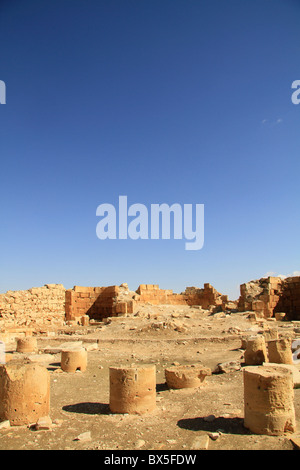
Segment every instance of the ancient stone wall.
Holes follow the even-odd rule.
[[[204,309],[208,309],[212,307],[222,310],[225,310],[228,303],[228,297],[220,294],[214,287],[207,283],[203,287],[205,288],[187,287],[183,293],[179,294],[173,293],[173,291],[160,289],[158,285],[146,284],[140,285],[136,292],[137,292],[138,296],[135,300],[139,302],[148,302],[155,305],[164,304],[179,305],[200,306]],[[233,309],[237,305],[232,305]]]
[[[211,307],[219,308],[221,310],[225,309],[228,301],[228,297],[219,293],[215,288],[208,283],[205,283],[203,288],[187,287],[184,293],[186,297],[187,303],[189,305],[199,305],[204,309],[208,309]]]
[[[8,291],[4,294],[0,294],[0,327],[5,326],[17,327],[22,326],[62,325],[66,319],[79,322],[86,314],[90,319],[101,320],[106,317],[120,314],[133,313],[136,304],[140,303],[199,306],[213,312],[231,310],[237,308],[241,311],[253,311],[259,316],[267,318],[279,312],[285,312],[288,320],[300,320],[300,276],[283,279],[279,277],[270,277],[248,282],[240,286],[240,296],[238,301],[229,301],[227,295],[221,295],[214,287],[207,283],[203,288],[187,287],[185,291],[179,294],[167,289],[160,289],[158,285],[150,284],[141,284],[136,292],[130,291],[126,282],[120,286],[98,287],[84,287],[76,286],[72,289],[66,290],[62,284],[48,284],[44,286],[21,291]]]
[[[136,291],[138,295],[136,299],[138,301],[144,303],[148,302],[154,305],[163,304],[182,304],[186,303],[183,295],[178,294],[174,294],[172,290],[168,290],[160,289],[158,285],[148,284],[141,284]]]
[[[281,291],[279,300],[276,305],[274,309],[274,313],[279,312],[285,312],[286,314],[287,320],[300,320],[300,276],[290,277],[285,279],[281,287]]]
[[[28,290],[10,291],[0,295],[0,326],[24,326],[49,325],[53,324],[58,326],[63,324],[65,317],[65,287],[61,284],[47,284],[42,287],[35,287]]]
[[[133,313],[133,303],[130,298],[128,301],[121,301],[117,298],[120,292],[120,286],[98,287],[90,287],[74,286],[74,288],[66,291],[65,295],[66,301],[65,306],[66,316],[66,320],[74,321],[79,321],[82,316],[87,315],[92,319],[101,320],[109,316],[113,316],[122,313]]]
[[[251,281],[240,286],[239,310],[244,311],[251,310],[256,312],[259,316],[267,318],[273,316],[273,311],[279,300],[281,292],[283,280],[279,277],[269,277],[267,278],[262,278],[258,280]]]
[[[209,284],[205,284],[203,289],[192,287],[187,288],[185,292],[177,294],[170,290],[159,289],[159,285],[149,284],[143,284],[139,286],[136,292],[128,290],[128,285],[125,283],[119,286],[99,287],[86,287],[74,286],[74,288],[66,291],[66,320],[80,322],[82,317],[88,315],[90,319],[101,320],[109,316],[114,316],[120,314],[133,313],[136,305],[139,303],[149,303],[153,305],[195,305],[200,306],[205,309],[212,308],[219,310],[226,310],[227,306],[234,308],[238,305],[229,302],[227,296],[223,296],[219,293]]]
[[[238,307],[240,311],[254,311],[259,316],[267,318],[271,317],[277,312],[282,312],[286,313],[286,318],[290,320],[295,320],[300,319],[300,276],[296,277],[290,277],[284,279],[280,277],[273,277],[263,278],[245,283],[240,286],[240,295],[238,303]]]

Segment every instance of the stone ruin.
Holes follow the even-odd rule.
[[[119,314],[134,313],[135,306],[139,303],[149,303],[153,305],[180,305],[199,306],[204,309],[225,310],[229,305],[228,297],[220,294],[209,284],[205,284],[203,289],[192,287],[188,287],[182,294],[177,294],[170,290],[160,289],[158,285],[148,284],[143,284],[138,287],[137,291],[130,291],[127,284],[125,283],[120,286],[98,287],[84,287],[76,286],[72,289],[66,290],[66,299],[65,308],[67,321],[81,322],[81,318],[85,315],[88,315],[90,319],[101,320],[109,316],[114,316]],[[237,306],[232,301],[230,305]]]
[[[221,294],[208,283],[203,288],[189,287],[179,295],[170,290],[160,289],[158,285],[140,285],[136,291],[130,291],[127,284],[105,287],[75,287],[67,290],[60,284],[48,284],[40,288],[33,288],[26,291],[10,291],[0,296],[0,326],[15,328],[15,333],[25,327],[26,331],[25,338],[20,338],[17,343],[17,352],[33,352],[37,350],[36,338],[32,337],[29,330],[37,325],[44,327],[51,325],[59,326],[69,322],[84,325],[91,320],[102,320],[108,317],[134,313],[139,303],[148,303],[152,305],[186,305],[208,310],[213,314],[220,312],[252,312],[260,318],[270,318],[280,313],[288,320],[300,319],[300,277],[280,278],[270,277],[241,284],[239,301],[229,301],[227,296]],[[244,426],[254,433],[279,436],[295,432],[296,427],[293,390],[294,386],[293,372],[288,368],[293,362],[290,338],[280,338],[270,335],[266,344],[264,336],[249,337],[246,344],[244,378]],[[50,383],[47,369],[34,363],[23,361],[5,364],[5,360],[0,361],[0,422],[8,421],[13,425],[27,425],[50,416]],[[156,408],[156,381],[155,366],[109,367],[110,400],[109,406],[112,413],[150,413]],[[180,365],[165,369],[166,382],[169,388],[198,388],[211,373],[209,368]],[[70,346],[61,350],[61,368],[64,372],[75,373],[78,369],[83,372],[87,369],[87,351],[83,346],[74,348]],[[5,341],[5,333],[0,337]]]
[[[125,283],[118,286],[95,287],[77,286],[66,290],[62,284],[47,284],[42,287],[36,287],[28,290],[8,291],[4,294],[0,294],[0,325],[15,327],[29,327],[37,325],[41,327],[54,326],[62,326],[66,321],[83,324],[90,320],[102,320],[110,316],[116,316],[122,314],[133,313],[138,303],[149,303],[155,305],[163,304],[170,305],[181,305],[198,306],[204,309],[212,309],[212,311],[223,311],[237,307],[237,302],[229,301],[228,296],[220,294],[214,287],[207,283],[203,288],[189,287],[179,295],[171,290],[160,289],[158,285],[148,284],[141,284],[136,291],[129,290],[128,285]]]
[[[108,317],[134,313],[139,303],[148,303],[154,305],[181,305],[196,306],[214,313],[219,312],[251,311],[258,317],[267,318],[276,316],[290,320],[300,320],[300,276],[283,279],[279,277],[273,277],[263,278],[245,283],[240,286],[240,296],[238,300],[234,301],[229,300],[227,295],[223,295],[207,282],[203,288],[187,287],[184,292],[178,294],[168,289],[161,289],[155,284],[141,284],[136,291],[131,291],[126,283],[119,286],[93,287],[74,286],[73,289],[65,289],[62,284],[47,284],[42,287],[36,287],[28,290],[10,291],[0,295],[0,327],[61,327],[67,322],[85,325],[91,320],[100,321]]]
[[[294,403],[294,385],[292,371],[279,364],[262,365],[246,367],[243,372],[244,398],[244,426],[254,433],[275,436],[282,436],[296,431],[296,421]],[[47,368],[31,362],[22,361],[11,361],[7,364],[0,365],[0,422],[15,426],[26,425],[32,427],[33,422],[35,430],[44,429],[51,429],[52,421],[50,417],[50,376]],[[109,408],[112,414],[142,414],[154,412],[156,408],[156,365],[141,365],[128,367],[109,367]],[[174,389],[191,388],[196,389],[201,387],[206,375],[211,375],[211,370],[207,368],[195,368],[187,366],[183,366],[170,369],[165,369],[166,381],[169,388]],[[82,371],[86,370],[87,356],[84,350],[84,360],[82,356],[83,350],[68,350],[72,368],[63,368],[63,351],[62,355],[62,369],[66,372],[75,372],[78,365],[84,363]]]
[[[275,316],[276,313],[285,313],[287,320],[300,320],[300,276],[296,276],[283,279],[280,277],[273,277],[263,278],[240,285],[240,296],[238,302],[238,307],[239,311],[254,311],[259,317],[269,318]]]
[[[38,325],[44,327],[52,325],[55,326],[63,326],[65,319],[65,294],[66,290],[62,284],[47,284],[42,287],[35,287],[28,290],[10,291],[0,295],[0,324],[12,327],[16,326],[23,327],[28,327],[31,325]]]
[[[135,299],[140,302],[148,302],[154,305],[162,304],[179,305],[199,306],[204,309],[208,309],[212,308],[214,311],[230,309],[231,308],[236,308],[236,303],[228,301],[228,296],[220,294],[215,288],[208,283],[204,283],[204,288],[187,287],[185,291],[180,294],[173,293],[173,290],[160,290],[158,285],[140,285],[136,291],[138,295]]]

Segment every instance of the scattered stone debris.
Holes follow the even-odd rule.
[[[205,435],[198,436],[198,437],[194,439],[191,446],[191,450],[207,450],[209,446],[209,437],[206,433]]]
[[[1,422],[0,423],[0,430],[4,429],[8,429],[12,426],[10,426],[10,422],[9,420],[5,420]]]
[[[220,374],[225,373],[225,374],[238,371],[241,370],[241,365],[240,361],[229,361],[231,362],[226,362],[217,364],[217,365],[213,372],[215,374]]]
[[[92,432],[88,431],[80,434],[75,438],[74,437],[74,441],[77,441],[86,442],[91,440],[91,433]]]
[[[146,445],[144,444],[146,444],[144,440],[140,439],[139,440],[138,439],[134,445],[135,450],[136,449],[140,449]]]
[[[167,329],[176,331],[182,333],[187,332],[188,330],[187,326],[179,322],[171,321],[162,321],[160,322],[154,322],[140,329],[141,332],[158,331]]]
[[[40,417],[34,427],[34,428],[36,431],[45,430],[50,430],[52,427],[52,421],[50,417],[48,416],[42,416],[44,417]]]
[[[213,441],[217,440],[220,437],[221,433],[222,432],[218,432],[218,431],[216,432],[209,432],[208,435]]]

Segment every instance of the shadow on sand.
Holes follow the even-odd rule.
[[[107,404],[96,402],[84,402],[80,403],[64,406],[61,408],[65,411],[73,413],[77,413],[93,415],[102,414],[106,415],[111,413],[110,412],[109,405]]]
[[[182,419],[177,422],[177,424],[180,428],[195,431],[206,431],[211,432],[222,431],[222,433],[235,434],[239,434],[244,435],[251,434],[249,430],[244,427],[244,419],[235,417],[231,418],[219,417],[210,422],[207,422],[204,417],[197,417],[195,418]]]

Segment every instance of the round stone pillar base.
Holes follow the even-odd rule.
[[[140,414],[153,411],[156,407],[156,366],[140,366],[138,367],[110,367],[110,399],[109,404],[110,410],[114,413],[119,413]]]
[[[68,349],[62,350],[61,355],[61,369],[66,372],[75,373],[77,369],[83,372],[87,369],[87,352],[85,348],[78,348],[76,349]]]
[[[24,338],[19,338],[17,341],[17,346],[16,351],[22,353],[28,353],[35,352],[37,349],[37,339],[33,337],[29,336],[28,336]]]
[[[248,339],[244,356],[244,360],[246,365],[260,365],[264,363],[264,362],[268,362],[268,357],[265,339],[264,336],[255,336],[257,337],[252,337]]]
[[[281,339],[269,341],[268,348],[269,362],[274,363],[293,364],[292,346],[292,342],[290,338],[281,338]]]
[[[175,389],[188,388],[196,388],[200,386],[204,381],[206,376],[211,374],[211,369],[199,366],[181,365],[183,366],[176,366],[165,369],[165,374],[166,382],[169,388]]]
[[[12,361],[5,365],[0,365],[0,421],[9,420],[11,425],[27,425],[35,422],[41,417],[49,415],[50,407],[50,375],[47,369],[37,364],[16,361]]]
[[[270,367],[266,366],[248,367],[244,368],[244,426],[256,434],[273,435],[278,436],[287,433],[295,433],[296,427],[294,405],[294,401],[293,379],[291,371],[278,367]]]

